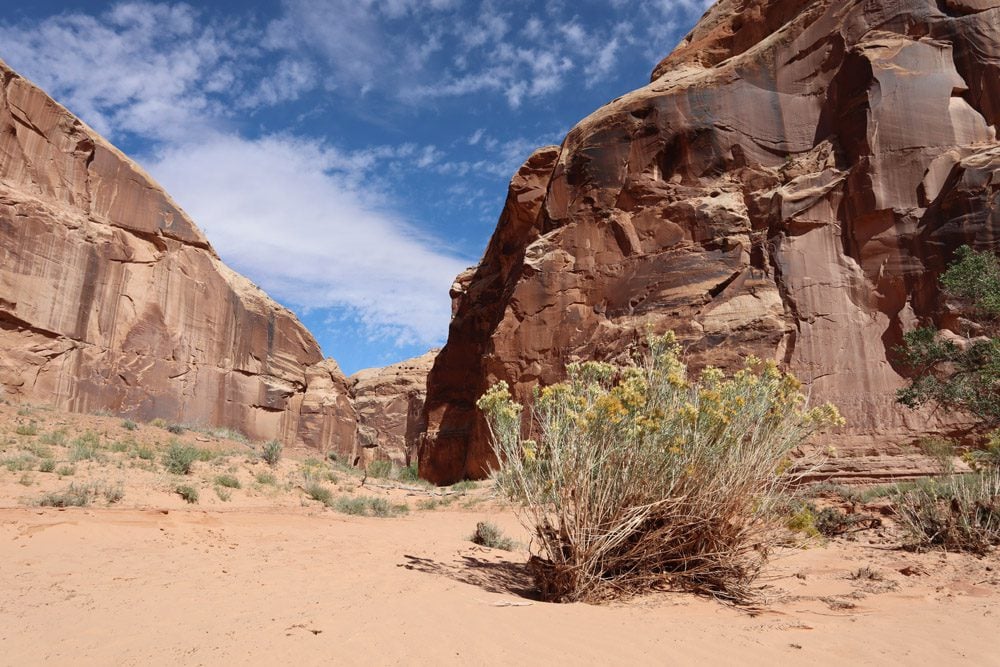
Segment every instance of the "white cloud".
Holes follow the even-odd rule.
[[[455,275],[469,264],[443,251],[387,207],[377,207],[378,193],[367,192],[355,177],[378,157],[372,154],[346,155],[316,142],[288,136],[271,136],[253,140],[220,135],[193,145],[172,145],[147,167],[169,191],[180,194],[179,199],[193,218],[201,223],[223,258],[278,298],[301,309],[345,307],[353,311],[373,336],[391,335],[398,344],[434,345],[444,336],[450,316],[448,288]],[[418,152],[418,161],[426,158],[428,150]]]

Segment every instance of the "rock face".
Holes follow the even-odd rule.
[[[906,331],[922,323],[957,328],[957,319],[940,296],[937,278],[959,244],[998,250],[1000,153],[995,130],[1000,112],[1000,0],[721,0],[653,73],[652,83],[601,108],[571,131],[561,147],[537,151],[513,179],[505,208],[480,267],[456,281],[451,332],[428,380],[427,433],[420,455],[421,475],[440,484],[483,475],[492,458],[474,401],[493,381],[506,380],[523,401],[533,385],[561,380],[565,362],[586,358],[616,359],[648,329],[677,331],[693,364],[732,367],[747,353],[777,360],[803,380],[814,401],[833,401],[849,421],[846,428],[823,441],[838,448],[829,471],[859,480],[921,473],[934,465],[913,455],[910,444],[922,435],[961,428],[937,414],[907,412],[894,403],[894,393],[905,381],[891,351]]]
[[[148,175],[69,112],[0,62],[0,387],[8,397],[51,404],[74,411],[108,409],[142,419],[156,418],[232,427],[258,439],[274,438],[347,452],[353,452],[355,420],[343,374],[332,360],[323,363],[319,346],[292,314],[222,263],[201,232]]]
[[[363,370],[349,377],[349,391],[358,420],[358,447],[356,463],[363,466],[374,460],[389,460],[403,467],[415,461],[417,444],[426,427],[423,414],[427,375],[439,350],[432,350],[422,356],[383,368]]]

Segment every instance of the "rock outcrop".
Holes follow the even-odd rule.
[[[142,419],[154,418],[231,427],[259,439],[276,438],[349,453],[355,448],[355,419],[344,376],[334,362],[324,362],[318,345],[293,314],[223,264],[199,229],[156,183],[136,165],[60,105],[0,61],[0,354],[0,386],[7,398],[44,403],[75,411],[110,410]]]
[[[416,449],[418,441],[427,427],[423,413],[427,376],[439,350],[432,350],[422,356],[382,368],[361,370],[349,378],[349,392],[358,419],[358,441],[357,464],[364,465],[374,460],[389,460],[402,467],[416,461]]]
[[[998,250],[1000,159],[995,127],[1000,115],[1000,0],[720,0],[653,74],[652,83],[603,107],[573,129],[560,147],[538,150],[514,177],[505,209],[481,265],[455,282],[455,313],[447,342],[428,380],[426,437],[420,453],[420,474],[440,484],[483,475],[492,458],[474,401],[493,381],[506,380],[523,401],[533,385],[560,380],[565,362],[585,358],[616,359],[648,329],[677,331],[695,367],[709,363],[732,368],[746,353],[776,359],[802,379],[813,400],[835,402],[848,420],[848,427],[824,440],[837,448],[829,471],[860,480],[921,473],[934,465],[912,455],[911,442],[925,434],[958,430],[962,425],[936,414],[908,412],[894,403],[894,392],[906,382],[892,352],[904,332],[920,324],[956,326],[936,280],[961,243]]]

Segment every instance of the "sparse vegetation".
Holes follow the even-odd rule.
[[[53,473],[56,467],[56,463],[54,459],[49,458],[40,460],[38,467],[39,472],[48,473]]]
[[[269,485],[273,486],[277,484],[277,477],[272,473],[268,471],[262,471],[256,474],[255,479],[258,484],[265,485]]]
[[[179,485],[175,487],[175,492],[186,502],[190,504],[198,503],[199,499],[199,492],[197,488],[191,485]]]
[[[169,424],[165,429],[172,434],[177,435],[182,435],[185,431],[185,426],[178,424]]]
[[[275,466],[277,465],[281,458],[283,450],[283,445],[277,440],[272,440],[263,444],[261,451],[261,457],[268,465]]]
[[[378,479],[380,478],[384,479],[390,477],[393,469],[392,462],[388,460],[374,460],[369,463],[366,468],[367,476]]]
[[[99,458],[98,453],[100,446],[100,437],[95,433],[91,431],[87,431],[73,441],[69,459],[74,462]]]
[[[40,438],[40,442],[44,444],[56,446],[64,446],[67,440],[67,433],[63,428],[43,434]]]
[[[954,476],[926,482],[913,489],[900,494],[896,504],[899,518],[911,537],[912,545],[917,548],[941,547],[953,551],[966,551],[983,554],[1000,544],[1000,469],[992,469],[974,474]]]
[[[166,428],[167,424],[167,420],[160,418],[155,418],[149,422],[150,426],[158,428]]]
[[[200,457],[200,453],[198,448],[173,441],[170,445],[163,459],[163,464],[168,471],[174,474],[183,475],[187,475],[191,473],[194,464]]]
[[[22,472],[34,469],[37,464],[37,460],[33,455],[21,453],[21,454],[6,457],[0,462],[9,472]]]
[[[33,436],[37,435],[38,431],[37,423],[33,420],[26,424],[21,424],[17,426],[16,431],[17,435],[28,436]]]
[[[505,535],[499,527],[492,523],[483,521],[485,522],[478,522],[474,533],[469,538],[473,543],[495,549],[511,551],[516,547],[516,542],[511,538]]]
[[[222,487],[233,489],[241,489],[241,484],[239,479],[232,475],[228,474],[225,474],[215,477],[215,484]]]
[[[398,477],[399,481],[404,482],[421,482],[422,480],[419,476],[417,463],[413,462],[399,470]]]
[[[333,497],[332,491],[327,487],[316,482],[310,482],[312,483],[307,483],[303,489],[307,497],[311,499],[322,503],[326,505],[330,505],[332,501]]]
[[[38,500],[38,505],[50,507],[76,507],[89,505],[97,495],[98,489],[96,485],[90,484],[79,484],[73,483],[67,489],[61,492],[54,492],[45,494]]]
[[[56,473],[59,477],[73,476],[76,472],[75,466],[67,465],[63,465],[57,468]]]
[[[393,517],[408,513],[409,509],[405,504],[392,504],[387,499],[367,496],[358,496],[354,497],[340,496],[328,504],[337,511],[348,515],[383,517]]]
[[[122,422],[122,427],[129,431],[134,431],[138,429],[138,424],[134,421],[130,419],[127,419]]]
[[[224,502],[227,502],[231,500],[232,494],[231,489],[216,485],[214,488],[216,494],[218,498]]]
[[[774,529],[773,507],[795,475],[789,472],[791,452],[814,430],[843,422],[833,405],[805,409],[798,382],[772,364],[749,358],[744,369],[728,379],[717,369],[705,369],[698,381],[688,380],[676,340],[670,335],[650,340],[651,353],[629,368],[593,362],[568,366],[568,381],[537,391],[533,408],[535,440],[522,438],[522,407],[514,402],[504,382],[494,387],[477,402],[487,417],[500,467],[492,475],[499,492],[519,505],[521,515],[534,532],[538,548],[528,563],[543,599],[551,601],[596,600],[666,584],[734,601],[748,601],[769,549],[781,539]]]

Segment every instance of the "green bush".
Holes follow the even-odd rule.
[[[957,475],[947,478],[930,480],[898,495],[895,506],[900,519],[912,539],[912,546],[920,548],[939,547],[953,551],[967,551],[983,555],[1000,544],[1000,469],[995,468],[968,475]]]
[[[97,485],[93,484],[79,484],[73,483],[67,489],[61,492],[54,492],[45,494],[38,502],[39,506],[62,507],[87,506],[95,499],[99,490]]]
[[[331,504],[333,496],[331,490],[323,485],[315,482],[312,482],[305,485],[304,490],[306,496],[313,500],[315,500],[327,505]]]
[[[199,492],[196,487],[189,485],[179,485],[175,487],[175,493],[176,493],[189,504],[194,504],[199,502]]]
[[[258,484],[267,485],[272,485],[272,486],[277,484],[277,480],[276,476],[272,473],[267,471],[263,471],[256,474],[255,479]]]
[[[56,474],[60,477],[72,476],[75,475],[76,469],[74,466],[68,465],[62,465],[56,470]]]
[[[58,446],[65,446],[67,439],[67,434],[65,430],[61,429],[53,431],[44,434],[40,437],[40,441],[44,444]]]
[[[54,459],[42,459],[39,463],[38,470],[39,468],[39,472],[50,473],[54,472],[56,467],[56,463]]]
[[[169,424],[165,429],[172,434],[176,435],[180,435],[184,433],[186,429],[183,425],[177,424]]]
[[[421,481],[418,471],[418,465],[414,462],[400,469],[398,475],[399,482],[417,482]]]
[[[500,528],[490,522],[478,522],[474,534],[469,538],[473,543],[491,548],[508,551],[512,551],[516,546],[516,542],[511,538],[503,534]]]
[[[135,431],[138,427],[137,423],[131,419],[127,419],[122,422],[123,428],[129,431]]]
[[[171,443],[163,459],[163,463],[167,470],[173,474],[184,475],[190,474],[193,467],[194,462],[199,460],[200,456],[200,452],[198,448],[188,445],[184,445],[175,441]]]
[[[241,489],[241,484],[239,479],[232,475],[224,474],[225,475],[220,475],[215,478],[215,483],[219,486],[234,489]]]
[[[651,351],[634,366],[620,367],[594,362],[568,365],[568,381],[536,391],[533,409],[535,441],[522,438],[522,407],[513,401],[505,383],[496,385],[477,402],[487,417],[499,466],[492,474],[498,490],[518,505],[523,520],[535,530],[537,550],[528,563],[543,598],[549,601],[595,600],[667,584],[736,601],[748,600],[769,548],[781,541],[771,510],[795,475],[788,472],[791,454],[815,429],[843,422],[831,404],[807,410],[797,381],[772,364],[750,358],[745,368],[727,380],[719,369],[706,368],[697,382],[688,379],[675,338],[669,335],[650,340]]]
[[[21,424],[17,426],[16,431],[17,435],[28,436],[34,436],[38,433],[37,424],[34,420],[27,424]]]
[[[277,440],[272,440],[263,444],[261,454],[261,458],[268,464],[272,466],[277,465],[281,458],[283,450],[283,445]]]
[[[100,438],[97,434],[91,431],[88,431],[78,437],[73,441],[70,456],[70,461],[93,460],[99,458]]]
[[[406,504],[394,504],[383,498],[376,498],[364,496],[351,497],[345,496],[340,496],[328,504],[339,512],[351,515],[382,517],[391,517],[406,514],[410,510]]]
[[[375,460],[370,462],[366,468],[367,475],[377,479],[390,477],[393,469],[392,462],[388,460]]]

